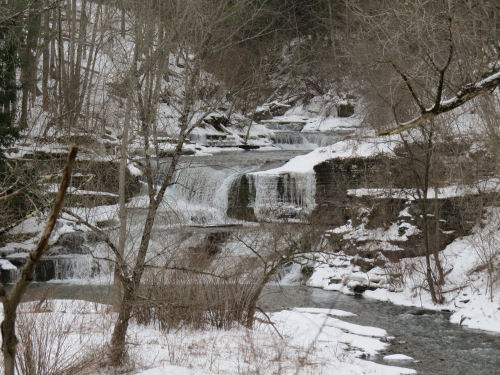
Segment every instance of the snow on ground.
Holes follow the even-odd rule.
[[[387,355],[383,357],[384,361],[391,362],[406,362],[413,361],[415,360],[411,357],[403,354],[394,354],[390,355]]]
[[[367,229],[365,220],[359,226],[353,226],[351,222],[339,227],[330,230],[329,233],[342,234],[344,239],[351,239],[361,241],[365,241],[369,240],[372,241],[387,242],[388,247],[394,246],[387,241],[407,241],[409,237],[417,234],[421,231],[416,226],[408,222],[404,221],[406,209],[400,212],[398,216],[402,221],[397,223],[392,223],[390,227],[386,229],[380,227],[373,229]],[[397,245],[394,249],[389,248],[386,250],[398,250]]]
[[[415,272],[426,269],[424,257],[403,259],[397,263],[390,263],[387,269],[376,267],[367,272],[361,272],[360,268],[350,263],[351,257],[341,255],[326,257],[317,260],[315,271],[307,283],[310,286],[349,293],[358,284],[379,287],[375,290],[366,290],[363,296],[407,306],[416,306],[428,309],[453,311],[450,322],[471,328],[496,332],[500,332],[500,278],[498,265],[500,264],[500,207],[489,207],[483,223],[475,228],[471,235],[457,239],[447,246],[439,255],[446,273],[445,284],[442,288],[445,303],[434,305],[429,293],[421,287],[425,285],[424,272]],[[389,282],[388,273],[392,273],[391,266],[396,271],[403,274],[404,282]]]
[[[139,375],[163,375],[167,374],[172,375],[209,375],[209,373],[204,371],[192,370],[188,368],[184,367],[175,366],[169,365],[164,366],[151,369],[146,370],[136,374]]]
[[[386,271],[379,267],[375,267],[367,272],[362,272],[360,267],[351,263],[353,257],[340,254],[336,255],[325,255],[320,257],[323,259],[317,259],[315,269],[312,275],[307,282],[308,286],[320,288],[326,290],[339,291],[348,294],[353,294],[353,289],[359,286],[364,286],[376,288],[383,287],[388,287],[386,280]]]
[[[314,166],[327,160],[341,158],[366,158],[375,156],[381,154],[392,154],[393,145],[389,142],[382,143],[378,138],[371,139],[367,138],[362,140],[353,139],[341,141],[329,146],[319,148],[307,154],[298,156],[292,159],[282,166],[277,168],[257,173],[260,174],[270,174],[293,173],[300,173],[305,174],[314,172]]]
[[[441,199],[457,197],[468,195],[482,194],[500,191],[500,178],[490,178],[484,180],[478,181],[473,185],[452,185],[438,188],[438,198]],[[366,196],[381,198],[390,198],[412,200],[417,199],[417,193],[416,189],[393,189],[371,188],[361,188],[357,189],[348,189],[347,194],[351,196],[361,197]],[[436,195],[434,189],[429,189],[427,193],[428,199],[434,199]]]
[[[304,127],[302,131],[312,131],[329,132],[338,131],[356,128],[360,127],[361,120],[355,117],[330,117],[326,118],[319,118],[311,119]]]
[[[301,374],[319,375],[336,373],[346,375],[369,374],[391,375],[416,373],[412,369],[383,365],[359,358],[374,356],[389,345],[380,340],[388,334],[382,329],[352,324],[332,317],[332,312],[346,317],[348,312],[337,312],[327,309],[294,309],[268,314],[274,325],[258,323],[253,331],[242,328],[227,330],[206,329],[196,330],[185,328],[163,332],[152,326],[142,326],[132,323],[128,332],[129,354],[128,373],[139,375],[157,375],[161,374],[192,375],[237,374],[264,373],[295,374],[299,369]],[[20,335],[29,334],[32,343],[39,335],[50,335],[52,345],[59,346],[59,361],[63,364],[74,360],[87,361],[90,355],[93,359],[89,364],[90,374],[103,374],[103,369],[92,366],[104,360],[104,345],[108,342],[116,315],[105,305],[82,301],[49,300],[41,303],[35,302],[22,304],[20,308],[24,312],[19,315],[18,331]],[[27,331],[31,326],[28,322],[39,322],[35,326],[45,328]],[[260,315],[261,321],[268,319]],[[52,349],[45,346],[44,350]]]

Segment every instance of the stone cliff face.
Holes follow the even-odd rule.
[[[357,254],[371,258],[381,251],[386,257],[396,259],[403,257],[421,256],[425,253],[424,238],[421,230],[424,226],[422,212],[426,210],[429,238],[432,244],[442,250],[457,237],[467,235],[483,213],[483,207],[494,200],[494,194],[472,194],[461,196],[440,197],[436,200],[430,198],[425,202],[415,194],[415,175],[411,169],[404,166],[398,158],[384,156],[377,156],[368,158],[331,159],[314,166],[314,177],[311,181],[315,186],[307,191],[313,192],[314,209],[305,217],[301,211],[305,198],[298,193],[298,181],[287,172],[258,182],[252,175],[244,175],[237,179],[229,191],[227,216],[250,221],[257,221],[259,217],[256,207],[257,183],[268,183],[266,196],[272,196],[275,204],[281,205],[281,210],[274,208],[282,218],[306,218],[313,223],[331,228],[340,227],[349,224],[352,231],[358,229],[358,235],[352,235],[347,239],[335,235],[334,248],[353,255]],[[374,191],[381,194],[369,194]]]
[[[423,234],[418,230],[408,236],[406,232],[407,227],[423,228],[422,213],[425,205],[428,217],[429,236],[432,244],[436,244],[442,250],[457,237],[467,235],[483,213],[483,207],[494,201],[495,194],[476,194],[428,199],[425,203],[412,194],[415,190],[414,176],[409,168],[402,168],[399,160],[386,157],[372,158],[332,159],[319,164],[314,168],[316,180],[316,206],[311,215],[311,219],[329,227],[338,227],[348,223],[355,228],[361,226],[368,231],[386,231],[397,226],[399,235],[386,237],[382,233],[370,239],[367,235],[359,239],[351,238],[347,241],[336,238],[340,243],[336,244],[337,249],[350,253],[373,257],[380,251],[387,257],[394,258],[421,256],[425,251]],[[353,193],[352,189],[382,189],[390,194],[382,195],[365,195],[359,190]],[[390,195],[391,189],[398,192],[407,191],[410,197],[400,197],[396,194]]]

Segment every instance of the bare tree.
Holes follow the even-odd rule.
[[[367,2],[351,0],[345,2],[353,20],[351,26],[353,30],[353,61],[360,61],[364,70],[363,77],[369,83],[379,111],[386,111],[387,115],[378,116],[378,123],[397,123],[388,130],[380,130],[379,135],[394,134],[423,125],[436,116],[453,110],[471,101],[478,96],[494,90],[500,84],[498,31],[497,24],[500,11],[498,5],[491,1],[465,2],[452,0],[431,2],[425,1],[398,3],[382,0]]]

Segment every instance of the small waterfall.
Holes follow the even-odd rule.
[[[258,173],[250,173],[242,177],[234,183],[231,189],[231,201],[228,211],[228,215],[246,220],[261,219],[300,218],[306,216],[311,213],[315,206],[315,178],[314,174],[299,174],[287,173],[275,175],[256,172]]]
[[[107,261],[94,259],[92,256],[83,254],[77,254],[69,256],[57,257],[53,257],[55,272],[55,279],[61,280],[70,279],[76,279],[89,281],[94,280],[111,280],[112,278],[113,269],[112,264]]]
[[[194,133],[190,135],[190,141],[194,143],[202,145],[208,147],[235,147],[239,144],[238,140],[234,135],[230,134],[205,134],[207,133],[196,134]]]
[[[338,135],[328,133],[312,132],[279,131],[274,133],[271,137],[271,139],[275,145],[284,149],[302,149],[306,150],[324,146],[330,145],[338,141]]]
[[[165,203],[171,210],[175,211],[178,218],[184,223],[209,224],[224,222],[226,221],[226,214],[228,207],[228,197],[233,181],[239,177],[241,173],[234,169],[227,168],[219,169],[207,166],[187,166],[178,171],[175,177],[176,183],[168,188],[166,196]]]
[[[11,262],[6,259],[0,258],[0,282],[4,284],[7,283],[14,282],[16,279],[18,274],[18,270],[16,266],[14,266]]]
[[[98,260],[94,258],[89,254],[67,254],[63,255],[49,255],[43,258],[35,269],[34,280],[40,282],[54,280],[61,280],[76,279],[89,281],[106,279],[109,280],[112,274],[112,264],[105,260]],[[17,274],[25,262],[25,257],[19,257],[15,255],[8,258],[11,262],[17,266],[17,269],[8,269],[6,273],[3,269],[1,274],[2,278],[2,282],[7,283],[15,282]]]
[[[254,211],[257,218],[274,218],[303,216],[309,214],[313,209],[315,205],[314,194],[315,196],[315,179],[313,174],[293,174],[289,173],[276,175],[272,175],[255,173],[250,175],[250,180],[253,185],[253,190],[255,190]]]

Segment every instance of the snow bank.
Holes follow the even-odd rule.
[[[425,285],[425,272],[415,272],[415,267],[421,270],[425,269],[425,261],[424,257],[402,259],[397,266],[407,273],[404,280],[405,284],[398,288],[386,282],[387,270],[376,267],[367,272],[360,272],[359,268],[350,263],[351,256],[335,255],[318,261],[314,272],[307,284],[310,286],[352,294],[352,289],[357,283],[368,286],[374,286],[379,289],[364,291],[363,296],[406,306],[415,306],[427,309],[452,311],[450,322],[471,328],[495,332],[500,332],[500,281],[497,275],[500,262],[500,207],[490,207],[483,222],[474,229],[471,235],[456,239],[440,253],[440,259],[446,272],[445,285],[443,286],[445,303],[435,305],[429,293],[419,286]],[[390,240],[397,235],[396,226],[386,231],[366,230],[362,227],[344,226],[331,231],[337,233],[346,233],[349,238]],[[488,266],[491,262],[492,275],[488,271]]]
[[[391,355],[387,355],[383,357],[384,361],[393,362],[405,362],[414,361],[414,359],[412,357],[404,355],[405,354],[393,354]]]
[[[172,366],[169,365],[151,369],[137,373],[137,375],[166,375],[164,374],[173,375],[210,375],[210,373],[203,371],[197,370],[193,370],[186,367]]]
[[[255,173],[258,174],[272,174],[274,175],[284,173],[301,174],[314,173],[314,166],[328,160],[333,159],[358,158],[367,158],[376,156],[382,154],[392,154],[392,148],[395,146],[390,142],[382,142],[377,138],[372,139],[356,140],[354,139],[341,141],[329,146],[319,148],[307,154],[298,156],[292,159],[282,166],[278,168]]]

